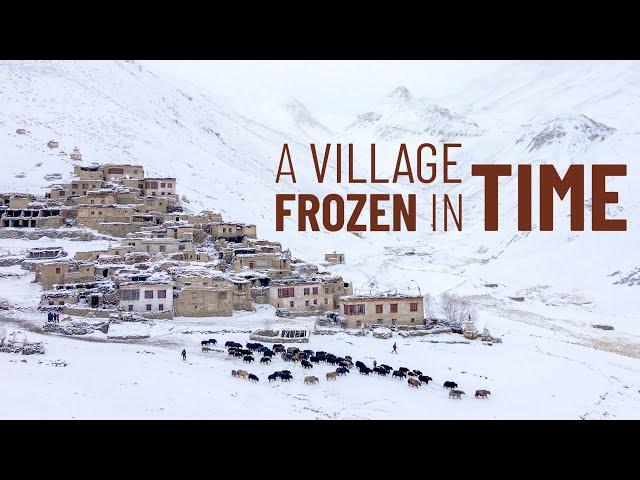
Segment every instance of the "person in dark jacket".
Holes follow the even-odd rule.
[[[182,353],[181,354],[184,362],[185,360],[186,362],[186,349],[183,349]]]
[[[397,348],[397,346],[395,342],[394,341],[392,353],[396,353],[396,354],[398,353]]]

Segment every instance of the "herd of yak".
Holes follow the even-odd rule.
[[[276,354],[280,354],[281,358],[286,362],[296,362],[306,369],[311,369],[316,364],[323,363],[337,366],[336,370],[326,373],[326,380],[336,380],[338,376],[347,375],[355,365],[361,375],[367,375],[374,373],[380,376],[390,375],[394,378],[403,379],[407,378],[408,387],[419,388],[433,379],[429,376],[425,375],[419,370],[402,367],[394,370],[391,366],[383,364],[370,368],[361,361],[353,362],[351,356],[340,357],[323,351],[301,350],[297,347],[285,347],[281,344],[275,344],[270,348],[259,343],[246,343],[245,347],[235,341],[227,341],[225,345],[229,356],[242,358],[243,362],[249,364],[255,361],[254,353],[262,354],[260,363],[268,365]],[[460,399],[466,393],[459,389],[457,383],[450,381],[445,381],[443,387],[450,389],[449,398]],[[293,379],[292,373],[288,370],[280,370],[268,376],[268,381],[289,381]],[[244,370],[232,370],[232,376],[255,382],[259,381],[259,377]],[[492,393],[487,390],[478,390],[474,393],[476,398],[487,398]],[[310,375],[304,378],[304,384],[315,384],[319,382],[318,377]],[[201,341],[203,349],[218,343],[215,339]]]

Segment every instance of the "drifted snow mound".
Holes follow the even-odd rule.
[[[583,115],[573,115],[554,118],[542,125],[529,125],[525,127],[525,132],[516,140],[516,144],[522,144],[528,152],[535,152],[557,144],[566,147],[569,151],[586,150],[593,144],[602,142],[617,130]]]
[[[114,324],[110,324],[107,336],[110,339],[125,340],[149,338],[151,329],[150,325],[144,323],[132,322],[124,322],[126,323]]]
[[[471,119],[453,112],[441,106],[430,103],[424,99],[413,97],[406,87],[400,86],[388,94],[375,110],[358,115],[356,121],[347,127],[341,136],[348,138],[354,135],[360,135],[381,140],[390,140],[410,139],[414,137],[428,138],[434,136],[444,139],[482,135],[480,127]]]
[[[373,334],[374,338],[387,339],[392,337],[392,332],[389,328],[385,327],[378,327],[373,330]]]

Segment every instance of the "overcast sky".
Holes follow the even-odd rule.
[[[458,91],[476,77],[495,69],[504,62],[490,61],[261,61],[183,61],[142,61],[149,67],[158,72],[182,81],[186,80],[209,91],[244,115],[257,116],[269,105],[288,97],[295,97],[308,107],[314,116],[331,128],[337,130],[350,123],[357,114],[371,110],[372,106],[395,87],[404,85],[417,97],[438,98]]]

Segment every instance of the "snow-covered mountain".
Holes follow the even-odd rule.
[[[251,118],[279,131],[283,132],[302,143],[317,142],[324,141],[332,137],[334,133],[314,116],[302,102],[294,97],[284,97],[271,101],[267,101],[253,105],[247,115]]]
[[[399,86],[392,91],[370,111],[359,115],[355,121],[342,132],[341,136],[359,138],[366,137],[370,140],[385,141],[405,140],[413,138],[418,139],[427,136],[437,136],[438,140],[445,140],[458,137],[467,137],[479,135],[481,131],[480,127],[472,120],[449,110],[443,107],[413,96],[405,86]]]
[[[455,94],[438,100],[467,115],[471,115],[484,122],[493,122],[497,120],[513,124],[522,124],[545,121],[558,116],[582,114],[616,128],[625,128],[638,132],[637,113],[640,106],[640,63],[633,61],[513,61],[505,64],[496,71],[473,79],[466,88]]]

